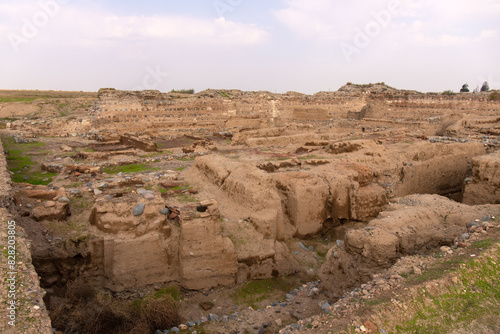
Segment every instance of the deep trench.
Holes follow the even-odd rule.
[[[88,307],[93,301],[83,303],[79,298],[85,299],[85,293],[90,294],[87,289],[107,290],[97,283],[98,279],[79,288],[84,291],[77,292],[83,295],[75,299],[74,295],[68,296],[68,286],[75,282],[82,282],[81,278],[86,276],[92,262],[92,255],[87,244],[88,240],[82,240],[76,241],[55,239],[37,222],[28,216],[26,211],[20,210],[12,203],[9,207],[12,215],[18,217],[19,224],[24,228],[31,242],[32,261],[36,271],[40,278],[40,286],[47,292],[44,298],[50,316],[54,320],[54,314],[60,314],[62,309],[75,311],[77,307]],[[346,229],[363,227],[368,223],[365,221],[355,221],[344,219],[335,219],[329,218],[323,224],[323,228],[314,236],[333,243],[337,240],[344,240]],[[450,186],[442,187],[447,192],[439,194],[461,203],[464,187],[455,188],[450,191]],[[65,334],[80,332],[77,327],[82,325],[75,322]],[[119,319],[112,316],[108,320],[112,322],[120,321],[127,322],[126,319]],[[114,299],[120,296],[108,290],[107,295]],[[197,206],[197,212],[205,212],[207,208],[203,206]]]

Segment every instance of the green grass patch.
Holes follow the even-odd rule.
[[[44,156],[54,154],[54,152],[50,150],[41,150],[31,153],[30,154],[30,155],[35,156]]]
[[[491,239],[486,239],[478,241],[472,243],[470,247],[478,249],[485,249],[489,248],[495,244],[499,242],[498,241]]]
[[[55,173],[50,173],[39,171],[28,170],[27,172],[23,172],[12,175],[12,181],[15,183],[28,183],[34,185],[47,185],[52,182],[53,178],[59,174]],[[24,179],[29,176],[29,179]]]
[[[249,282],[243,285],[234,292],[231,297],[236,304],[250,306],[254,308],[258,308],[258,303],[268,298],[275,298],[279,300],[284,300],[286,293],[287,293],[294,288],[294,283],[284,278],[271,278],[273,279],[257,280]]]
[[[230,99],[231,97],[226,92],[220,91],[219,90],[219,94],[224,97]]]
[[[179,202],[185,203],[189,203],[198,202],[198,200],[194,197],[190,195],[184,194],[180,194],[176,196]]]
[[[299,156],[298,158],[299,160],[303,160],[320,159],[325,159],[324,157],[316,155],[306,155],[304,156]]]
[[[182,297],[181,291],[178,285],[167,285],[159,290],[154,294],[154,298],[160,298],[166,296],[170,296],[176,301],[180,301]]]
[[[437,279],[441,277],[446,273],[450,271],[459,267],[460,261],[458,260],[454,260],[452,261],[447,261],[433,267],[423,270],[422,273],[423,274],[410,276],[408,281],[411,285],[411,283],[416,284],[432,280]]]
[[[87,152],[89,153],[96,152],[95,149],[87,147],[83,148],[79,148],[78,151],[81,152]]]
[[[160,156],[164,154],[163,152],[154,152],[156,153],[152,153],[143,155],[139,155],[140,158],[147,158]]]
[[[396,326],[397,333],[447,333],[458,328],[467,328],[475,320],[475,328],[478,324],[488,325],[489,319],[500,316],[500,274],[500,264],[491,258],[466,261],[465,267],[456,271],[461,283],[450,287],[442,294],[435,296],[424,291],[420,297],[413,300],[412,307],[415,311],[414,316],[400,325]],[[496,258],[500,257],[500,248],[496,248]],[[431,303],[423,301],[431,299]]]
[[[104,168],[104,172],[110,174],[117,174],[121,172],[124,173],[135,173],[145,171],[154,171],[159,169],[157,168],[152,167],[145,164],[129,164],[131,165],[113,166]]]
[[[8,151],[7,157],[7,165],[9,170],[15,174],[12,177],[12,181],[16,183],[27,183],[35,185],[48,185],[57,174],[53,173],[44,172],[40,170],[40,166],[32,160],[31,156],[38,154],[40,150],[31,151],[31,150],[45,146],[45,143],[41,142],[36,142],[21,144],[16,143],[13,137],[9,136],[2,136],[1,138],[3,143],[4,149]]]
[[[178,171],[182,171],[187,168],[185,167],[179,167],[174,170]]]
[[[168,189],[171,190],[175,190],[173,191],[180,190],[187,190],[193,188],[188,184],[183,184],[185,185],[176,186]]]
[[[19,102],[23,102],[30,103],[37,99],[38,98],[9,98],[3,97],[5,98],[0,98],[0,102],[3,103]]]

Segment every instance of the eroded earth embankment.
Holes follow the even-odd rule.
[[[0,333],[31,333],[52,334],[51,322],[43,300],[46,291],[40,288],[39,278],[32,263],[31,248],[31,242],[16,217],[10,213],[8,209],[12,204],[11,199],[12,193],[10,175],[7,170],[6,161],[2,144],[0,140],[0,201],[2,205],[0,212],[1,225],[0,232],[1,264],[2,272],[0,290],[0,298],[2,302],[0,309]]]

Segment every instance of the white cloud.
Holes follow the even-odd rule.
[[[443,34],[436,36],[430,36],[419,33],[414,35],[413,43],[418,46],[431,47],[440,47],[438,46],[447,47],[464,46],[473,44],[474,43],[478,43],[487,42],[493,40],[497,35],[497,30],[483,30],[478,35],[471,37],[467,37],[447,34]]]
[[[287,9],[278,10],[273,13],[277,20],[290,29],[293,33],[302,38],[310,38],[321,41],[328,40],[334,40],[343,37],[342,28],[346,23],[346,19],[344,11],[349,4],[338,5],[326,0],[291,0],[287,2]]]
[[[243,46],[255,45],[266,41],[270,35],[265,29],[253,24],[247,24],[230,21],[223,19],[204,19],[192,17],[175,15],[154,15],[150,16],[118,15],[108,12],[74,7],[72,2],[68,5],[59,5],[55,15],[51,15],[48,23],[38,28],[39,32],[35,38],[43,38],[45,43],[58,45],[62,43],[77,45],[115,45],[122,42],[164,43],[173,42],[189,43],[193,45],[212,45]],[[22,27],[26,21],[33,22],[34,15],[45,12],[37,3],[22,1],[17,2],[8,2],[0,5],[0,20],[4,21],[3,30],[22,36]]]
[[[441,41],[443,46],[461,45],[471,42],[485,40],[489,37],[493,37],[498,24],[497,19],[500,14],[500,0],[442,0],[438,1],[424,0],[356,0],[341,3],[324,0],[287,0],[285,8],[274,12],[275,18],[299,37],[320,41],[342,41],[347,42],[353,38],[356,27],[363,31],[367,25],[376,20],[373,14],[388,10],[393,6],[397,6],[397,11],[391,13],[389,24],[382,29],[384,34],[389,36],[400,36],[405,35],[404,41],[413,44],[423,43],[427,45],[438,45]]]

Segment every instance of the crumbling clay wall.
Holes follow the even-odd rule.
[[[324,288],[332,291],[338,296],[371,279],[374,274],[379,273],[392,265],[400,257],[425,251],[427,247],[438,247],[444,245],[451,245],[457,237],[461,236],[466,230],[466,224],[486,215],[494,215],[500,213],[500,206],[484,206],[472,207],[458,203],[437,195],[412,195],[399,199],[396,203],[389,206],[386,211],[380,213],[379,217],[371,221],[365,228],[349,230],[346,234],[344,242],[340,242],[329,251],[325,262],[320,271],[320,278]]]
[[[120,137],[120,144],[125,145],[131,146],[138,149],[148,152],[156,152],[157,148],[155,143],[150,141],[142,140],[130,134],[127,134]]]
[[[238,266],[233,245],[229,238],[221,236],[221,226],[220,217],[215,201],[208,204],[204,213],[196,212],[196,207],[179,208],[178,213],[168,210],[161,199],[145,200],[138,196],[134,197],[97,201],[92,209],[90,223],[95,229],[94,234],[97,238],[93,243],[92,260],[94,267],[103,269],[94,279],[101,280],[101,285],[115,291],[120,291],[136,287],[171,282],[178,282],[186,289],[202,289],[235,283]]]
[[[0,141],[0,201],[2,205],[0,212],[1,225],[0,230],[0,250],[9,256],[1,256],[0,265],[2,269],[0,289],[0,298],[2,302],[0,309],[0,333],[31,333],[52,334],[51,324],[46,307],[43,300],[45,293],[40,287],[37,273],[32,264],[30,249],[30,242],[26,237],[24,230],[20,227],[9,213],[6,208],[10,200],[11,193],[10,176],[8,172],[2,143]]]
[[[466,179],[466,183],[463,200],[465,204],[475,205],[480,204],[500,204],[500,151],[499,151],[492,154],[475,157],[472,161],[472,174],[470,178]]]

